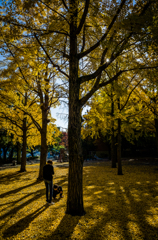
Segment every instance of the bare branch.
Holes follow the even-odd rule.
[[[4,42],[5,42],[6,45],[10,53],[15,60],[16,63],[17,62],[18,66],[20,72],[22,76],[22,77],[27,84],[29,85],[28,82],[25,77],[19,65],[19,64],[16,60],[16,59],[10,48],[4,39],[2,34],[1,34]]]
[[[108,67],[111,62],[108,62],[107,64],[107,62],[101,66],[97,69],[94,73],[80,77],[77,79],[79,80],[81,84],[92,79],[96,78],[102,71]]]
[[[64,71],[60,69],[59,65],[55,64],[52,60],[47,52],[44,47],[41,43],[36,34],[34,32],[34,35],[37,41],[41,47],[44,51],[50,62],[53,66],[54,67],[58,69],[60,73],[61,73],[67,77],[68,79],[69,77]]]
[[[86,28],[84,24],[83,31],[83,40],[81,52],[83,52],[83,51],[85,47],[85,28]]]
[[[84,11],[82,17],[80,21],[80,23],[76,31],[77,36],[80,32],[85,22],[85,21],[88,11],[90,0],[86,0]]]
[[[68,8],[66,4],[65,0],[62,0],[62,2],[65,8],[68,10]]]
[[[67,21],[69,25],[69,23],[68,20],[61,14],[55,10],[53,9],[49,6],[47,6],[49,5],[43,2],[44,1],[39,0],[39,2],[41,2],[43,4],[52,11],[56,13]]]
[[[135,89],[140,83],[140,82],[144,80],[144,78],[140,80],[134,87],[129,94],[125,103],[121,108],[120,111],[122,111],[127,104],[130,97],[132,93]]]
[[[101,83],[100,84],[96,83],[91,90],[91,92],[90,90],[88,94],[87,92],[87,95],[83,97],[80,101],[81,107],[85,104],[90,97],[99,89],[102,87],[107,85],[117,79],[119,75],[120,76],[121,75],[123,71],[120,70],[116,75],[109,80],[105,82]]]
[[[21,126],[16,123],[18,122],[14,120],[8,116],[3,112],[0,113],[4,115],[2,116],[0,116],[0,118],[5,119],[6,119],[12,123],[12,124],[16,126],[20,129],[22,130],[23,129],[22,126]]]
[[[88,54],[92,51],[96,49],[100,44],[104,39],[105,41],[105,39],[112,28],[117,18],[117,17],[119,14],[124,5],[127,0],[122,0],[120,5],[117,11],[108,27],[105,33],[98,42],[84,52],[78,54],[78,59],[82,58]]]
[[[5,19],[4,17],[0,17],[0,21],[14,25],[20,27],[30,30],[32,33],[32,31],[37,32],[44,32],[40,34],[41,36],[52,33],[57,33],[63,35],[69,36],[70,35],[66,32],[57,31],[55,30],[56,31],[52,30],[41,29],[31,28],[30,26],[26,26],[26,25],[14,22],[10,20]],[[29,37],[32,35],[28,34],[30,35],[26,35],[25,37]]]

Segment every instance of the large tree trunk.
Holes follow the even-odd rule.
[[[81,109],[79,99],[79,93],[80,85],[78,81],[78,67],[79,63],[77,57],[77,39],[76,32],[77,22],[76,24],[77,16],[77,10],[75,11],[73,10],[77,8],[77,1],[73,0],[70,3],[70,7],[72,11],[70,22],[70,58],[69,62],[70,66],[69,79],[69,123],[68,132],[69,154],[69,164],[68,187],[68,191],[67,206],[66,213],[73,215],[84,215],[83,198],[83,189],[82,185],[83,171],[83,162],[81,142]]]
[[[25,117],[23,120],[23,137],[22,152],[21,167],[20,172],[22,172],[26,171],[26,153],[27,141],[26,132],[27,134],[26,121],[27,121]]]
[[[66,213],[73,215],[82,215],[86,212],[84,212],[83,201],[83,189],[82,185],[83,171],[83,160],[81,146],[81,132],[80,111],[80,107],[76,105],[78,105],[74,91],[71,91],[71,92],[69,96],[70,100],[69,109],[69,127],[68,131],[69,137],[69,166],[68,187],[68,191],[67,208]]]

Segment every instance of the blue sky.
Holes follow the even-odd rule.
[[[59,106],[55,108],[51,108],[51,116],[56,119],[56,120],[55,124],[59,127],[66,128],[68,128],[68,107],[62,105],[60,106]]]

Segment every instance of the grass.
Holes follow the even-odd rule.
[[[37,164],[27,166],[27,172],[22,173],[18,172],[18,168],[5,169],[0,171],[0,230],[0,239],[16,239],[55,240],[59,239],[63,240],[67,239],[78,240],[84,239],[91,240],[115,240],[140,240],[154,240],[158,239],[158,167],[148,165],[131,165],[125,162],[123,164],[123,171],[124,175],[118,176],[117,169],[112,169],[109,162],[91,162],[84,165],[83,187],[84,197],[84,207],[87,215],[82,216],[72,216],[65,214],[66,207],[68,168],[65,163],[55,164],[55,173],[54,182],[62,186],[64,193],[64,198],[56,200],[55,204],[50,206],[46,204],[45,197],[45,187],[44,182],[37,182],[36,179],[38,175],[39,165]]]

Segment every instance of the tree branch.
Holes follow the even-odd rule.
[[[85,28],[86,28],[84,24],[83,31],[83,39],[81,52],[83,52],[83,51],[85,47]]]
[[[80,23],[76,31],[77,36],[80,32],[85,22],[85,21],[88,11],[90,0],[86,0],[84,11],[82,17],[80,21]]]
[[[68,8],[66,4],[65,0],[62,0],[62,2],[65,8],[68,10]]]
[[[79,77],[78,80],[79,80],[81,84],[92,79],[96,78],[103,70],[109,66],[111,62],[108,62],[107,64],[107,62],[101,66],[93,73],[85,76]]]
[[[68,36],[70,35],[66,32],[57,31],[42,29],[30,28],[32,27],[28,26],[18,23],[14,22],[10,20],[6,20],[4,17],[0,17],[0,21],[14,25],[20,27],[30,30],[32,33],[32,31],[36,32],[34,31],[39,32],[44,32],[40,34],[41,36],[44,35],[51,33],[56,33]],[[28,35],[26,36],[30,37],[30,35]]]
[[[85,104],[90,97],[99,89],[104,86],[105,86],[110,83],[117,79],[118,77],[119,76],[124,72],[120,70],[116,75],[109,80],[105,82],[98,84],[98,83],[93,86],[93,87],[89,93],[87,93],[87,95],[83,97],[80,101],[81,107]]]
[[[140,82],[144,80],[144,78],[140,80],[134,87],[129,94],[125,103],[120,109],[121,112],[127,104],[130,97],[132,93],[135,89],[140,83]]]
[[[54,67],[58,69],[60,73],[61,73],[67,77],[68,79],[69,77],[65,72],[61,70],[59,66],[53,62],[49,55],[42,44],[41,43],[36,34],[35,32],[34,35],[37,41],[45,53],[48,58],[50,62],[53,66]]]
[[[98,42],[84,52],[78,54],[78,59],[82,58],[97,48],[104,39],[105,41],[105,39],[113,26],[117,18],[117,17],[119,14],[124,5],[127,0],[122,0],[120,5],[117,11],[108,27],[105,33]]]
[[[68,20],[61,14],[55,10],[53,9],[49,6],[47,6],[49,5],[45,3],[41,0],[38,1],[41,2],[43,4],[52,11],[53,11],[66,20],[68,23],[69,24]]]
[[[6,45],[10,53],[14,59],[15,61],[15,63],[16,61],[19,69],[19,70],[22,76],[22,77],[26,83],[28,85],[29,85],[28,82],[25,77],[19,65],[19,64],[16,60],[16,59],[10,48],[4,39],[2,34],[1,34],[4,42],[5,42]]]
[[[12,124],[16,126],[20,129],[22,130],[23,129],[19,124],[18,126],[17,122],[8,116],[3,112],[0,113],[4,115],[2,116],[0,116],[0,118],[5,119],[6,119],[12,123]]]

